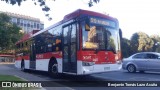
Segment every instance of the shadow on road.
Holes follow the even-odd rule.
[[[123,71],[123,73],[128,74],[133,74],[137,75],[141,74],[148,75],[160,75],[160,72],[147,71],[141,72],[138,71],[134,73],[126,72],[128,71]]]
[[[82,75],[84,76],[80,75],[78,76],[74,75],[62,74],[60,76],[56,77],[51,77],[48,73],[43,71],[39,71],[27,70],[26,74],[27,73],[29,73],[43,78],[44,77],[49,77],[50,79],[49,83],[48,80],[45,84],[45,86],[50,86],[54,87],[53,86],[57,87],[58,86],[59,88],[59,85],[71,87],[99,87],[106,86],[106,82],[104,81],[109,81],[111,80],[106,80],[105,78],[105,80],[102,78],[95,77],[90,75]],[[58,84],[55,84],[56,83]]]
[[[43,77],[44,76],[49,77],[53,79],[60,79],[66,81],[66,80],[73,81],[104,81],[104,79],[102,78],[95,77],[91,75],[75,75],[61,74],[59,76],[55,77],[49,75],[48,72],[42,71],[41,71],[27,70],[26,73],[34,74],[35,75],[42,76]]]

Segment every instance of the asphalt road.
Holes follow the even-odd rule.
[[[160,87],[107,87],[103,86],[103,87],[100,85],[104,81],[160,81],[160,74],[159,72],[155,72],[135,73],[128,73],[127,71],[123,71],[123,70],[115,72],[111,72],[99,74],[95,74],[87,76],[82,76],[64,75],[62,76],[57,78],[49,77],[48,73],[44,72],[42,72],[36,71],[38,72],[31,71],[23,72],[14,67],[14,65],[12,64],[8,65],[0,65],[0,74],[7,75],[14,75],[22,78],[29,81],[48,81],[45,83],[49,84],[48,80],[49,81],[50,81],[56,86],[57,84],[57,87],[45,87],[42,89],[51,90],[87,90],[123,90],[129,90],[127,89],[134,90],[141,90],[143,89],[148,90],[153,89],[151,90],[156,90],[160,89]],[[86,82],[88,81],[92,81],[95,83]],[[81,81],[83,82],[78,82]],[[99,83],[100,82],[101,82],[100,84]],[[104,83],[103,85],[105,85]],[[88,87],[89,86],[91,87]]]

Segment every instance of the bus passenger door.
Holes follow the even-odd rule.
[[[30,59],[29,64],[30,62],[29,68],[32,69],[36,69],[36,54],[35,47],[35,43],[36,42],[32,41],[30,47],[30,57],[29,61]]]
[[[76,51],[76,29],[77,31],[76,26],[76,24],[71,24],[69,25],[64,27],[63,30],[63,39],[62,41],[63,49],[62,51],[63,55],[62,59],[63,57],[63,72],[76,73],[77,73],[77,66]]]

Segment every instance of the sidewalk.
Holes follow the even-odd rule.
[[[41,81],[54,81],[60,80],[55,78],[50,78],[50,77],[37,74],[28,72],[23,72],[17,69],[14,65],[14,62],[13,64],[9,63],[8,64],[2,63],[4,64],[0,64],[0,75],[12,75],[23,79],[27,81],[38,81],[36,82]],[[65,88],[63,85],[62,86],[64,87],[43,87],[37,90],[73,90],[72,88],[66,86]],[[56,81],[55,84],[61,85],[60,83],[56,83]],[[38,89],[34,89],[36,90]],[[1,87],[0,89],[1,90]]]
[[[15,64],[15,62],[0,62],[0,64]]]

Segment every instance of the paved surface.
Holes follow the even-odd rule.
[[[7,75],[14,75],[22,78],[29,81],[60,81],[53,84],[60,85],[60,87],[44,87],[44,89],[49,90],[83,90],[117,90],[129,90],[127,89],[134,90],[139,90],[143,89],[148,90],[153,89],[151,90],[156,90],[160,89],[160,87],[115,87],[117,88],[113,87],[81,87],[80,88],[81,84],[83,86],[91,85],[89,84],[91,83],[87,84],[83,82],[72,82],[73,85],[73,83],[79,86],[80,87],[75,87],[70,87],[70,85],[62,83],[62,82],[69,81],[105,81],[103,80],[108,81],[160,81],[160,73],[155,72],[137,73],[129,73],[125,71],[113,72],[99,74],[95,74],[88,76],[79,76],[65,75],[61,77],[57,78],[53,78],[49,77],[47,73],[45,72],[32,72],[34,71],[27,72],[23,72],[14,67],[14,65],[12,64],[1,64],[0,67],[0,74]]]
[[[132,73],[128,73],[127,71],[123,70],[122,70],[118,72],[111,72],[107,74],[108,73],[97,74],[92,76],[99,77],[106,79],[109,79],[115,81],[160,81],[160,72],[151,72],[147,71],[144,73],[138,73],[140,72]]]

